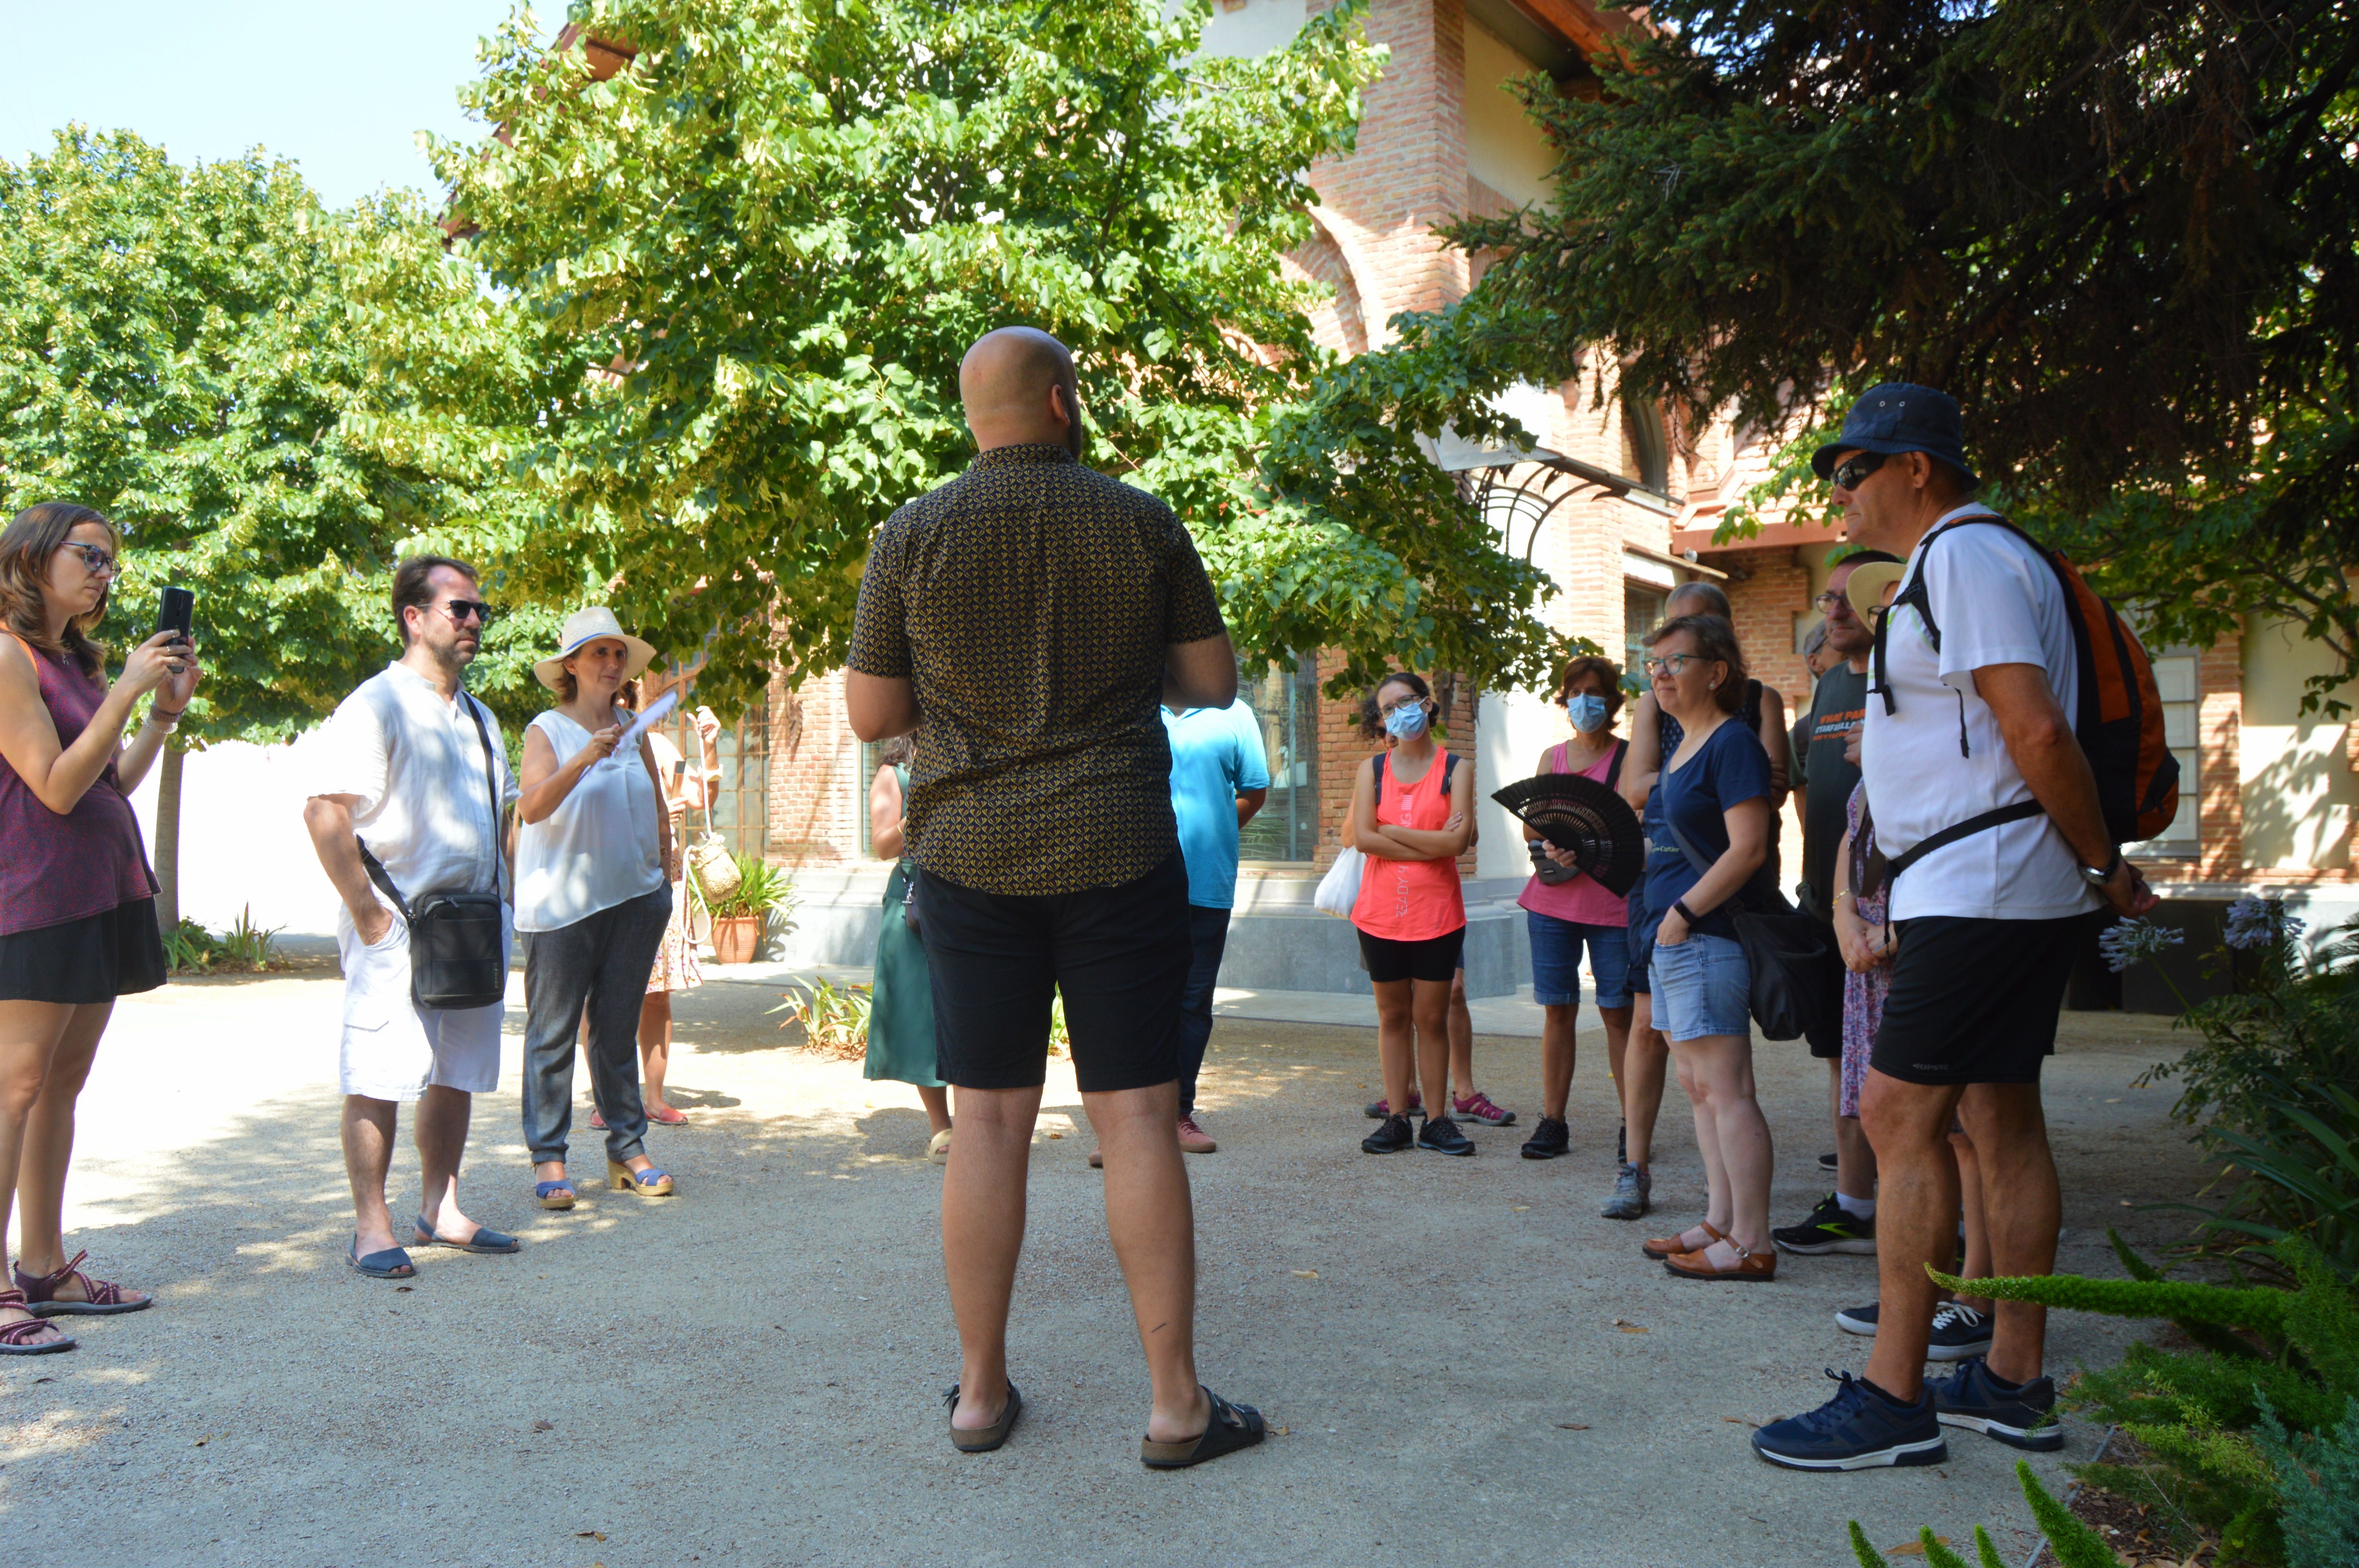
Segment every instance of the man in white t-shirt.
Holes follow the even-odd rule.
[[[1832,481],[1853,542],[1908,557],[1900,598],[1887,615],[1867,701],[1862,769],[1879,847],[1896,861],[1936,835],[2015,806],[2014,816],[1929,849],[1892,882],[1890,914],[1898,946],[1860,1110],[1879,1165],[1879,1324],[1868,1368],[1821,1410],[1763,1428],[1753,1440],[1762,1457],[1794,1468],[1839,1469],[1942,1462],[1944,1424],[1977,1431],[2020,1448],[2057,1448],[2053,1384],[2042,1375],[2044,1310],[2031,1303],[1998,1303],[1992,1348],[1928,1389],[1922,1375],[1935,1300],[1926,1264],[1949,1268],[1960,1197],[1949,1134],[1954,1117],[1975,1143],[1996,1275],[2046,1274],[2053,1263],[2061,1206],[2038,1085],[2088,914],[2105,905],[2136,914],[2156,902],[2106,833],[2091,768],[2074,736],[2078,656],[2061,583],[2031,544],[1969,497],[1980,483],[1965,462],[1958,405],[1932,388],[1888,383],[1864,394],[1814,464]],[[1907,602],[1921,578],[1923,605]]]
[[[362,840],[406,902],[432,892],[509,892],[502,876],[504,817],[517,796],[495,719],[462,689],[462,673],[477,653],[486,615],[473,568],[441,557],[404,560],[396,568],[391,600],[405,640],[401,656],[347,697],[323,729],[304,822],[340,898],[339,947],[345,985],[340,1057],[343,1149],[357,1216],[349,1264],[367,1278],[408,1279],[415,1269],[395,1235],[385,1190],[399,1103],[413,1102],[423,1191],[413,1232],[418,1242],[481,1253],[514,1253],[520,1243],[469,1218],[457,1206],[457,1183],[474,1095],[496,1087],[504,1004],[460,1010],[421,1008],[412,1001],[408,927],[374,883],[360,856]],[[509,935],[504,918],[502,971]]]

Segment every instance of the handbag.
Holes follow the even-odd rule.
[[[1731,901],[1730,915],[1750,970],[1749,1011],[1767,1039],[1789,1040],[1841,1023],[1840,1011],[1830,1020],[1826,1012],[1829,996],[1841,997],[1841,961],[1830,940],[1830,927],[1798,910],[1778,891],[1747,886]],[[1664,824],[1698,875],[1707,874],[1712,867],[1666,815]]]
[[[494,888],[492,892],[429,892],[412,903],[406,899],[364,842],[356,837],[364,866],[373,883],[391,900],[409,933],[412,1001],[416,1007],[439,1010],[466,1010],[490,1006],[504,1000],[507,973],[500,876],[500,812],[494,754],[480,704],[462,692],[482,746],[493,829]]]
[[[742,873],[734,857],[712,826],[710,806],[706,807],[707,827],[687,851],[688,868],[707,903],[722,902],[736,892],[742,881]]]

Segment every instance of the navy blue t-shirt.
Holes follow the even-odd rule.
[[[1739,716],[1733,716],[1712,731],[1698,752],[1672,771],[1668,754],[1659,784],[1661,818],[1675,824],[1708,865],[1730,847],[1723,812],[1731,806],[1768,796],[1771,785],[1769,761],[1758,739]],[[1646,899],[1650,911],[1665,913],[1701,879],[1666,826],[1657,826],[1650,814]],[[1734,938],[1733,898],[1703,914],[1694,930]]]

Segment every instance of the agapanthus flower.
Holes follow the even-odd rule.
[[[2282,899],[2247,895],[2233,903],[2225,912],[2223,939],[2229,947],[2243,950],[2271,946],[2298,938],[2306,923],[2287,914]]]
[[[2110,969],[2120,973],[2139,960],[2153,957],[2169,948],[2184,943],[2185,934],[2182,930],[2158,925],[2148,920],[2132,918],[2120,921],[2099,935],[2098,946]]]

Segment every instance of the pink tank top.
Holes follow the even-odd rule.
[[[1358,896],[1353,909],[1353,925],[1373,936],[1397,941],[1427,941],[1466,925],[1461,878],[1455,860],[1397,861],[1369,856],[1364,862]],[[1445,827],[1451,806],[1443,782],[1450,772],[1448,752],[1438,748],[1424,775],[1405,787],[1391,771],[1387,755],[1375,760],[1381,789],[1375,810],[1376,821],[1418,830],[1440,830]]]
[[[154,897],[157,892],[133,808],[122,790],[112,761],[70,812],[61,816],[50,810],[5,760],[0,758],[0,936],[109,913],[125,903]],[[15,639],[34,659],[41,696],[62,747],[70,747],[81,735],[104,699],[106,688],[67,657]]]
[[[1575,924],[1619,927],[1627,925],[1626,901],[1582,873],[1551,886],[1534,873],[1517,902],[1526,910]],[[1611,747],[1595,763],[1581,771],[1581,775],[1604,784],[1616,750]],[[1551,772],[1569,772],[1568,743],[1560,742],[1550,754]]]

